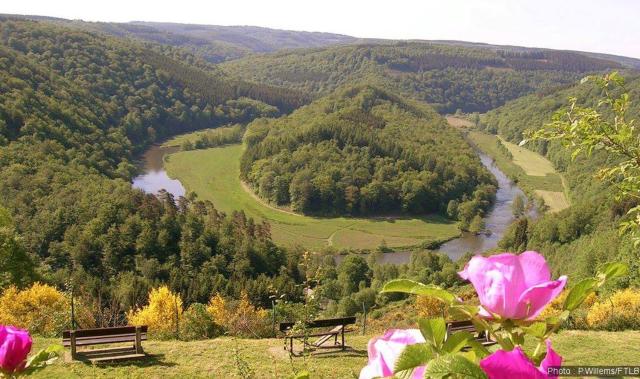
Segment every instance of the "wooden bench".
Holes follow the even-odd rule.
[[[496,344],[497,342],[491,339],[489,334],[484,331],[478,332],[472,322],[467,320],[468,321],[453,321],[447,322],[447,331],[445,339],[452,334],[456,332],[463,331],[469,332],[475,336],[477,341],[481,344],[486,347]],[[462,350],[469,350],[466,348]]]
[[[316,320],[306,323],[306,329],[332,328],[322,332],[303,334],[288,334],[296,323],[290,322],[284,322],[279,324],[279,328],[280,332],[285,333],[284,342],[284,349],[289,351],[290,355],[295,355],[293,348],[293,344],[294,338],[303,342],[303,352],[307,349],[316,349],[339,348],[342,350],[346,350],[345,339],[345,332],[349,332],[352,330],[346,330],[346,326],[355,324],[357,318],[353,317],[343,317],[345,318],[325,319]],[[314,338],[318,337],[314,342],[309,343],[307,338]],[[333,344],[326,345],[332,338]],[[338,342],[338,336],[342,337]]]
[[[112,361],[138,359],[146,356],[142,348],[141,342],[147,340],[147,326],[127,326],[123,327],[101,328],[90,329],[68,330],[63,332],[63,346],[70,347],[71,353],[71,360],[88,360],[94,363]],[[100,349],[88,349],[79,351],[78,347],[84,347],[108,344],[123,344],[131,342],[131,346],[112,347]]]

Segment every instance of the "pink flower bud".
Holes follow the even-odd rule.
[[[528,251],[519,255],[504,253],[488,257],[476,256],[471,259],[459,274],[462,278],[470,281],[478,294],[481,305],[480,315],[490,318],[494,314],[507,319],[533,319],[554,299],[560,294],[566,284],[567,276],[562,276],[556,280],[552,281],[549,269],[543,256],[533,251]]]
[[[11,373],[18,372],[24,369],[27,357],[31,349],[32,343],[32,339],[27,331],[10,326],[6,326],[0,325],[0,369],[7,373]]]

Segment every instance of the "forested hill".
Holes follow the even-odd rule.
[[[243,89],[280,102],[278,91],[270,92],[270,87],[241,87],[225,78],[173,60],[167,52],[148,48],[139,44],[46,23],[3,19],[0,23],[0,197],[0,208],[7,208],[13,219],[20,243],[37,267],[37,273],[48,281],[63,284],[72,276],[96,298],[103,295],[111,299],[109,283],[122,286],[128,304],[159,280],[169,283],[192,299],[204,294],[200,301],[209,296],[214,285],[221,291],[239,295],[239,287],[251,288],[258,275],[285,275],[279,285],[287,286],[288,278],[280,269],[286,262],[285,254],[271,243],[268,227],[255,224],[241,214],[225,216],[208,204],[184,199],[177,204],[167,193],[159,198],[131,188],[130,180],[135,171],[132,161],[145,147],[163,137],[199,128],[209,128],[229,123],[248,122],[254,118],[279,115],[279,109],[259,100],[241,96]],[[227,285],[226,278],[236,275],[233,285]],[[282,291],[296,293],[294,288]]]
[[[560,85],[573,83],[589,72],[622,67],[619,63],[604,59],[589,57],[579,53],[552,50],[494,51],[490,49],[415,42],[400,42],[396,43],[351,45],[316,49],[296,50],[265,55],[253,56],[224,63],[220,66],[227,72],[247,80],[284,86],[321,95],[327,94],[345,83],[372,82],[406,96],[432,104],[442,113],[452,113],[459,109],[468,112],[483,112],[497,107],[508,101],[531,93],[550,90]]]
[[[89,22],[48,17],[19,15],[5,15],[8,17],[49,22],[89,31],[100,32],[113,36],[124,38],[132,38],[181,48],[201,57],[212,63],[216,63],[231,59],[235,59],[254,53],[272,52],[283,49],[323,47],[331,45],[351,43],[360,40],[354,37],[339,34],[316,32],[281,30],[254,26],[226,26],[149,22],[140,21],[124,23],[96,22]]]
[[[305,213],[330,215],[341,214],[357,215],[395,213],[424,214],[434,212],[445,212],[450,201],[465,203],[459,208],[467,210],[471,217],[488,206],[495,191],[494,179],[456,129],[448,126],[444,119],[429,107],[404,100],[386,91],[370,85],[361,85],[340,90],[296,111],[287,117],[273,120],[259,119],[251,123],[245,136],[246,149],[242,158],[241,175],[264,199],[280,205],[291,205],[294,210]]]
[[[616,260],[627,261],[635,272],[631,277],[638,277],[638,253],[629,238],[619,236],[617,223],[636,202],[629,199],[615,199],[610,183],[604,183],[595,178],[597,171],[610,158],[596,151],[589,159],[583,156],[572,162],[569,150],[556,143],[529,142],[526,146],[547,156],[564,175],[569,188],[571,207],[557,214],[548,214],[535,223],[515,225],[502,243],[504,249],[530,249],[546,252],[556,271],[572,274],[576,277],[591,275],[599,263]],[[497,133],[515,143],[521,142],[525,131],[538,129],[550,121],[554,112],[567,106],[569,97],[576,97],[579,104],[595,108],[602,95],[601,90],[591,83],[587,82],[543,95],[532,95],[515,100],[486,114],[481,121],[482,128],[491,133]],[[640,119],[640,76],[627,76],[626,87],[630,94],[631,104],[628,114],[629,119]],[[516,230],[524,226],[525,232]]]

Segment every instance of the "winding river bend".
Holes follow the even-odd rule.
[[[495,248],[502,237],[506,229],[514,220],[512,212],[512,202],[515,196],[524,196],[522,190],[513,183],[495,164],[492,158],[482,152],[477,151],[483,165],[496,177],[498,184],[495,202],[485,218],[486,234],[464,233],[459,237],[445,243],[439,247],[439,251],[446,254],[455,261],[468,252],[480,252]],[[165,147],[156,145],[150,148],[144,155],[142,170],[142,174],[134,178],[132,183],[133,187],[141,189],[146,192],[156,194],[163,188],[175,197],[184,196],[185,189],[179,180],[169,178],[163,166],[165,156],[178,151],[179,147]],[[399,251],[394,253],[378,255],[377,259],[381,263],[403,264],[409,262],[411,251]],[[529,207],[528,216],[535,218],[537,214],[535,207]],[[338,256],[337,261],[342,260]]]
[[[138,188],[148,193],[157,194],[163,189],[172,194],[176,199],[186,193],[185,189],[180,181],[175,179],[171,179],[164,168],[164,156],[175,152],[179,151],[179,147],[167,147],[154,145],[145,152],[143,159],[142,174],[133,178],[132,185],[134,188]]]

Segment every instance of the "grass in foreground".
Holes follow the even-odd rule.
[[[519,185],[526,193],[535,194],[543,199],[551,212],[557,212],[568,207],[569,203],[565,193],[565,189],[561,175],[555,171],[550,161],[538,154],[492,135],[472,130],[468,135],[469,139],[481,150],[493,158],[498,166],[508,177],[517,179]],[[498,138],[513,156],[513,161],[497,147]]]
[[[418,218],[401,217],[361,218],[338,217],[334,218],[312,217],[295,214],[269,206],[244,189],[239,178],[239,163],[243,147],[239,144],[201,150],[185,151],[169,155],[165,159],[165,167],[170,177],[179,179],[188,191],[194,191],[200,199],[212,201],[217,208],[223,211],[243,210],[249,216],[270,221],[273,238],[278,243],[286,245],[294,245],[298,244],[314,249],[330,246],[338,248],[377,248],[384,240],[389,247],[399,248],[418,245],[425,241],[444,241],[456,237],[459,232],[454,222],[439,216],[430,216]]]
[[[240,378],[237,361],[245,362],[257,378],[287,378],[295,371],[306,369],[312,374],[312,378],[353,378],[367,362],[366,344],[371,336],[348,335],[347,342],[353,348],[345,352],[338,351],[319,355],[314,354],[308,359],[298,357],[291,359],[283,349],[283,341],[278,339],[245,340],[225,337],[209,340],[188,342],[176,341],[150,341],[143,343],[145,351],[153,357],[143,361],[95,366],[83,363],[56,363],[35,376],[41,378],[84,378],[91,377],[114,378],[145,378],[190,377]],[[554,349],[564,357],[563,365],[636,365],[640,356],[640,331],[617,332],[565,331],[553,338]],[[38,349],[52,343],[59,343],[59,339],[36,339],[34,349]]]

